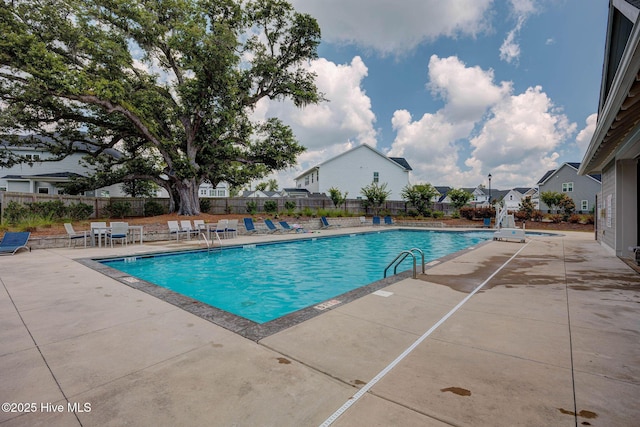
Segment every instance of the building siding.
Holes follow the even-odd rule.
[[[611,250],[615,250],[616,238],[616,197],[615,190],[616,184],[615,163],[612,162],[603,169],[602,180],[602,206],[599,231],[602,243],[609,247]]]
[[[595,204],[596,194],[600,193],[601,184],[589,176],[581,176],[577,175],[577,171],[573,168],[565,164],[556,170],[544,183],[539,185],[539,194],[548,191],[560,192],[569,196],[575,203],[577,212],[586,213],[593,212],[595,208]],[[563,192],[563,183],[573,183],[573,191]],[[581,202],[586,199],[588,203],[588,210],[581,212]],[[540,210],[547,212],[549,207],[540,200]]]

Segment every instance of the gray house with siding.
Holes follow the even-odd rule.
[[[566,194],[574,201],[576,208],[576,212],[583,213],[590,213],[595,211],[596,196],[601,190],[601,176],[597,174],[582,176],[578,175],[578,171],[580,163],[568,162],[563,164],[558,168],[547,172],[537,183],[539,196],[544,192],[551,191]],[[546,212],[550,209],[540,198],[539,203],[539,208],[542,212]]]
[[[597,230],[596,237],[600,243],[618,256],[628,258],[634,257],[633,248],[640,246],[640,232],[638,212],[640,208],[639,186],[640,176],[640,0],[610,0],[608,24],[605,47],[603,70],[596,128],[579,169],[580,174],[600,173],[602,177],[602,191],[598,201],[596,226]]]

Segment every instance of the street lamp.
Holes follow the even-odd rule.
[[[488,176],[489,188],[489,207],[491,207],[491,182],[492,176],[489,172]]]

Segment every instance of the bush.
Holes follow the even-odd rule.
[[[305,207],[300,213],[300,215],[306,217],[310,217],[314,216],[313,210],[311,208],[307,207]]]
[[[91,205],[79,202],[72,204],[67,207],[67,216],[71,219],[75,221],[79,221],[89,219],[93,213],[94,209]]]
[[[550,220],[554,223],[558,223],[562,222],[563,219],[563,215],[559,214],[549,214],[544,217]]]
[[[25,206],[21,204],[14,201],[10,201],[7,205],[4,211],[4,215],[6,222],[10,225],[14,225],[18,223],[22,218],[26,217],[29,213],[29,209]]]
[[[573,224],[576,224],[582,221],[582,216],[577,214],[573,214],[569,216],[568,221]]]
[[[443,218],[444,216],[444,212],[442,211],[433,211],[432,213],[432,217],[438,219]]]
[[[255,215],[257,212],[257,202],[253,201],[248,201],[246,204],[246,210],[248,214]]]
[[[162,205],[162,204],[155,200],[151,199],[150,199],[145,202],[144,207],[144,216],[146,217],[162,215],[164,214],[164,209]]]
[[[49,201],[47,202],[39,202],[27,203],[28,208],[31,213],[37,216],[56,219],[64,218],[67,214],[67,208],[62,201]]]
[[[284,202],[284,207],[287,212],[288,215],[292,215],[292,214],[296,207],[296,202],[295,202],[291,200],[288,200]]]
[[[594,224],[595,221],[594,216],[595,215],[584,215],[583,218],[583,223],[586,224]]]
[[[116,201],[118,202],[113,202],[109,205],[105,207],[103,213],[106,217],[113,218],[123,218],[129,215],[131,211],[131,206],[130,202],[124,201]]]
[[[199,199],[199,203],[200,211],[203,213],[209,213],[211,209],[212,204],[210,199]]]
[[[531,219],[534,221],[541,221],[544,216],[542,212],[539,210],[534,210],[531,215]]]
[[[277,201],[273,200],[268,200],[264,202],[263,208],[266,213],[273,214],[277,213],[278,209],[278,205]]]

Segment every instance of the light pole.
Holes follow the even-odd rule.
[[[491,182],[492,176],[489,172],[488,176],[489,188],[489,207],[491,207]]]

